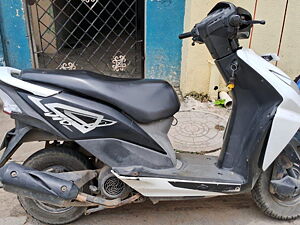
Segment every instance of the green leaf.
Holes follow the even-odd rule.
[[[224,106],[226,100],[224,99],[219,99],[215,101],[214,104],[218,106]]]

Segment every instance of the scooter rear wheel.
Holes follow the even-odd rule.
[[[46,148],[39,151],[30,156],[24,163],[23,165],[29,167],[39,170],[47,171],[52,172],[66,172],[73,171],[90,169],[88,161],[84,156],[77,152],[72,151],[71,149],[59,147],[49,147],[51,148]],[[42,222],[49,224],[66,224],[72,222],[76,220],[83,215],[86,209],[85,207],[58,207],[48,204],[43,203],[35,200],[20,196],[18,196],[19,202],[26,212],[34,218]]]
[[[278,167],[276,171],[274,165],[278,166],[280,163],[278,162],[280,155],[275,161],[273,165],[266,171],[261,174],[257,182],[252,191],[252,196],[254,200],[258,207],[262,209],[265,214],[276,219],[283,220],[292,220],[300,217],[300,194],[296,194],[292,196],[288,197],[281,196],[275,193],[272,193],[272,187],[270,183],[272,178],[278,169]],[[300,167],[297,163],[291,162],[293,166],[287,169],[285,168],[280,168],[280,172],[284,171],[282,176],[288,176],[290,172],[288,171],[292,171],[293,177],[300,180]],[[295,137],[286,148],[290,147],[300,155],[299,146],[299,141]]]

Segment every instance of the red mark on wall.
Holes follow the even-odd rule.
[[[287,13],[288,9],[288,0],[286,0],[286,4],[283,18],[282,27],[280,37],[278,49],[277,54],[279,57],[280,53],[282,42],[284,31],[286,20]],[[276,62],[276,67],[278,63],[279,62]]]
[[[257,10],[258,0],[256,0],[255,3],[253,17],[253,19],[256,19],[256,14]],[[253,35],[254,27],[254,25],[251,30],[250,39],[249,44],[249,48],[251,48]]]

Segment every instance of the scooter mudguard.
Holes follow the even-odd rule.
[[[24,126],[24,127],[17,129],[15,129],[15,128],[11,130],[6,134],[4,139],[1,145],[1,150],[5,148],[4,152],[0,160],[0,167],[4,166],[4,165],[15,152],[22,143],[22,141],[26,135],[32,128],[29,126]]]

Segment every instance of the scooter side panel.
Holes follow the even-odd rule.
[[[233,105],[232,111],[224,138],[222,150],[219,159],[218,164],[221,168],[228,169],[243,176],[247,184],[251,188],[261,172],[261,155],[263,155],[266,144],[265,143],[268,138],[271,125],[278,105],[282,102],[282,98],[270,83],[267,81],[244,61],[238,58],[236,53],[215,61],[226,83],[230,81],[232,74],[231,65],[234,63],[239,66],[234,75],[235,79],[235,87],[232,91]]]
[[[123,140],[110,138],[97,138],[99,139],[94,139],[76,140],[76,143],[88,151],[107,165],[113,168],[116,167],[120,167],[127,171],[131,173],[132,176],[136,174],[141,174],[141,172],[150,169],[156,169],[158,170],[170,168],[174,168],[174,163],[171,158],[169,154],[164,154],[145,147],[128,142]]]
[[[145,132],[132,120],[119,111],[105,104],[63,92],[53,96],[45,98],[32,95],[23,92],[19,92],[23,99],[33,108],[46,120],[62,133],[70,140],[81,140],[105,138],[113,138],[123,140],[146,147],[155,151],[165,154],[164,150]]]
[[[211,197],[220,195],[233,194],[234,192],[238,193],[241,188],[241,184],[231,184],[209,183],[205,183],[197,181],[192,181],[172,179],[165,178],[145,177],[133,177],[119,176],[116,172],[112,171],[114,175],[128,185],[136,190],[144,196],[149,197]],[[228,192],[226,192],[223,190],[215,191],[211,191],[216,189],[214,188],[207,189],[201,187],[207,187],[212,185],[216,187],[220,185],[224,185],[225,191],[229,186],[230,188]]]
[[[15,105],[13,108],[11,114],[11,118],[22,122],[27,125],[46,131],[54,135],[62,138],[63,139],[68,139],[45,119],[39,114],[22,98],[20,96],[17,92],[15,88],[7,85],[1,82],[0,83],[0,91],[2,92],[10,98],[9,102],[7,102],[8,106],[11,107],[11,104]],[[15,111],[15,106],[19,109]],[[7,99],[1,99],[4,101],[7,101]],[[4,102],[4,108],[6,103]]]
[[[266,170],[290,141],[296,133],[300,127],[300,93],[299,89],[294,81],[289,78],[283,71],[276,67],[272,64],[266,61],[257,55],[250,49],[242,49],[237,52],[239,57],[256,71],[274,87],[278,93],[282,96],[283,100],[277,109],[276,113],[274,117],[272,126],[266,149],[265,156],[263,162],[263,170]]]

